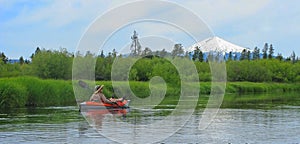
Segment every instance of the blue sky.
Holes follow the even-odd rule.
[[[87,0],[34,0],[0,0],[0,52],[4,52],[9,58],[18,58],[22,56],[28,59],[37,47],[51,49],[67,48],[69,52],[75,52],[78,44],[82,36],[93,22],[98,19],[103,15],[114,9],[133,1]],[[300,40],[300,8],[299,10],[300,1],[296,0],[288,0],[284,1],[278,0],[199,0],[179,1],[173,1],[179,5],[187,9],[201,18],[215,35],[235,44],[252,49],[256,46],[262,48],[265,42],[272,44],[275,49],[275,55],[280,52],[285,56],[289,56],[294,50],[296,55],[300,55],[300,47],[298,43]],[[177,32],[176,28],[155,22],[142,22],[140,23],[132,23],[119,29],[109,38],[107,43],[103,47],[104,51],[110,51],[114,48],[119,50],[126,45],[130,45],[130,40],[133,30],[137,30],[140,37],[149,36],[141,40],[142,46],[147,47],[147,41],[154,41],[155,45],[148,44],[150,48],[165,44],[164,48],[174,43],[183,43],[186,48],[191,43],[182,32]],[[161,13],[169,14],[169,17],[180,21],[184,21],[188,23],[189,19],[180,14],[172,15],[174,11],[162,7],[162,10],[152,11],[146,7],[133,10],[141,16],[146,15],[158,15]],[[161,43],[157,37],[169,41]],[[102,30],[109,29],[111,25],[107,25]],[[130,12],[123,14],[126,15],[130,14]],[[122,19],[122,15],[117,16]],[[196,30],[197,26],[192,26]]]

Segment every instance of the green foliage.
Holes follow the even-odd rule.
[[[224,97],[221,108],[266,108],[275,107],[279,105],[299,105],[300,99],[298,93],[299,92],[291,92],[287,93],[277,92],[276,94],[272,93],[256,93],[236,94],[226,94]]]
[[[287,62],[282,61],[275,59],[268,59],[270,60],[266,60],[244,61],[228,61],[226,65],[227,65],[227,69],[228,81],[241,81],[260,82],[295,82],[297,77],[298,74],[299,76],[299,65],[298,63],[294,64]]]
[[[172,49],[171,55],[173,58],[184,55],[184,50],[182,44],[175,44],[173,50]]]
[[[229,82],[227,83],[226,92],[229,93],[257,93],[276,92],[282,92],[295,91],[299,91],[300,89],[300,85],[291,84],[283,83],[261,83],[243,82]]]
[[[59,51],[50,51],[42,50],[34,55],[32,62],[33,73],[37,76],[41,78],[66,79],[70,79],[71,77],[72,63],[72,59],[71,54],[70,54],[65,50],[67,49],[62,49]]]
[[[14,78],[0,78],[0,108],[5,108],[7,109],[16,107],[33,106],[61,106],[72,105],[76,104],[71,81],[55,80],[47,79],[49,80],[44,80],[33,77],[18,77]],[[283,83],[263,83],[241,82],[228,82],[226,88],[227,95],[230,93],[240,94],[255,93],[275,93],[296,92],[300,91],[300,85]],[[149,82],[145,82],[129,81],[130,90],[125,89],[127,82],[114,82],[116,87],[112,88],[112,81],[97,81],[96,84],[101,85],[105,85],[104,89],[104,93],[107,97],[111,97],[115,93],[118,98],[126,97],[134,101],[135,99],[132,94],[140,98],[147,98],[151,93]],[[160,105],[176,105],[178,101],[181,91],[181,85],[167,84],[166,93],[163,97],[163,101],[161,101]],[[84,97],[77,97],[78,102],[88,100],[91,95],[93,87],[92,83],[88,83],[90,88],[83,88],[75,84],[74,90],[81,89],[88,93],[82,93]],[[200,82],[200,96],[211,94],[211,82]],[[249,99],[253,102],[261,102],[259,97],[254,97],[243,99],[232,97],[225,100],[226,103],[249,101]],[[290,103],[293,99],[278,98],[270,97],[263,97],[264,100],[268,99],[272,101],[284,100]],[[157,85],[155,89],[161,91],[161,89],[165,87]],[[190,86],[196,86],[199,84],[191,82]],[[201,99],[198,101],[204,102],[205,100]]]
[[[4,53],[5,52],[1,52],[0,57],[0,61],[4,63],[5,65],[7,63],[8,59]]]
[[[267,53],[269,48],[268,43],[265,43],[263,50],[262,48],[263,55],[263,59],[267,59],[268,57],[268,53]]]
[[[32,63],[20,62],[24,64],[9,64],[4,61],[0,61],[0,77],[33,76],[45,79],[71,79],[72,75],[78,79],[101,80],[112,80],[112,75],[119,80],[148,81],[155,76],[161,76],[168,84],[178,84],[180,81],[180,76],[177,68],[172,61],[179,59],[184,59],[182,51],[182,45],[176,44],[173,51],[173,57],[166,52],[165,50],[153,52],[160,56],[145,56],[145,58],[116,56],[117,52],[115,50],[107,56],[105,58],[103,51],[98,57],[88,52],[83,56],[77,52],[75,60],[73,55],[67,52],[66,49],[61,49],[60,51],[42,50],[38,48],[32,56]],[[299,74],[300,76],[300,63],[296,59],[294,51],[289,59],[284,59],[280,54],[274,59],[271,58],[274,49],[273,46],[266,43],[265,47],[262,49],[264,54],[265,59],[260,60],[259,48],[255,47],[253,54],[253,58],[251,61],[249,51],[244,50],[241,57],[242,61],[238,61],[230,52],[229,59],[226,63],[227,81],[239,81],[262,82],[278,82],[291,83],[300,81]],[[191,61],[194,63],[199,75],[195,74],[188,75],[187,79],[191,80],[199,78],[200,81],[204,82],[212,80],[212,74],[209,61],[203,63],[203,56],[197,47]],[[207,58],[217,63],[218,59],[210,53]],[[192,69],[183,63],[182,65],[187,73]],[[121,69],[122,70],[116,71],[113,67]],[[7,59],[3,53],[1,57]],[[117,60],[120,64],[114,65]],[[150,48],[146,51],[150,52]],[[269,58],[267,54],[269,51]]]
[[[26,89],[23,85],[9,81],[7,79],[5,80],[0,80],[0,106],[1,110],[3,108],[18,107],[22,107],[25,105],[28,95],[28,93]]]
[[[53,80],[49,79],[47,80],[43,80],[33,77],[17,77],[13,78],[0,78],[0,90],[1,96],[0,94],[1,100],[0,107],[10,108],[13,107],[24,107],[25,105],[30,106],[52,106],[71,105],[75,104],[75,99],[71,82],[60,80]]]

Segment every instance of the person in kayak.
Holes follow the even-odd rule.
[[[91,96],[90,101],[99,102],[105,103],[114,104],[118,101],[122,101],[122,99],[110,99],[110,100],[106,98],[104,94],[103,93],[103,89],[104,85],[96,85],[95,87],[95,91],[93,95]]]

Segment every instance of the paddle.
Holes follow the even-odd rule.
[[[81,86],[83,88],[90,89],[88,85],[88,84],[81,80],[78,81],[79,86]]]

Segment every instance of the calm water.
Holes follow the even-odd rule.
[[[168,110],[159,110],[151,111],[130,109],[130,111],[101,111],[82,113],[87,117],[88,123],[78,111],[77,107],[50,107],[46,108],[26,109],[16,109],[10,112],[1,112],[0,117],[0,143],[118,143],[106,138],[99,133],[104,132],[107,127],[111,126],[111,120],[116,124],[124,122],[139,125],[147,124],[153,121],[162,119],[168,114]],[[202,116],[202,110],[195,111],[184,127],[160,143],[250,143],[300,143],[300,107],[285,106],[282,106],[271,109],[220,109],[215,118],[206,130],[198,130],[199,120]],[[113,132],[127,134],[129,137],[135,134],[124,129],[114,127]],[[145,141],[151,141],[151,137],[145,137]],[[157,133],[164,131],[158,129]]]

